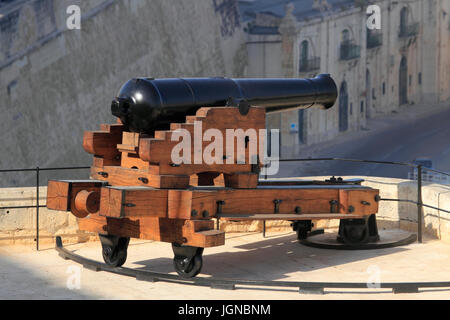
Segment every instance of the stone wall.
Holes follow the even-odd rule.
[[[35,243],[36,237],[36,208],[30,208],[22,209],[0,209],[0,245],[25,244],[31,244]],[[91,234],[78,230],[78,224],[77,220],[71,213],[65,212],[52,211],[42,206],[39,210],[39,235],[40,243],[45,244],[54,243],[54,237],[59,235],[64,237],[69,242],[81,242],[88,241],[92,236]],[[23,206],[36,206],[36,188],[32,187],[24,188],[0,188],[0,207]],[[45,206],[46,198],[46,187],[41,187],[39,192],[40,204]]]
[[[54,237],[58,235],[63,236],[66,242],[71,243],[82,242],[97,239],[96,235],[78,230],[77,220],[71,213],[51,211],[41,207],[39,216],[40,234],[40,243],[48,245],[54,243]],[[35,208],[28,209],[0,209],[0,244],[34,243],[36,228],[36,219]],[[417,232],[417,205],[409,203],[390,201],[381,201],[377,217],[379,228],[398,228]],[[357,177],[365,179],[363,185],[379,189],[382,198],[411,200],[416,201],[417,197],[417,186],[416,182],[409,180],[375,177]],[[424,223],[422,228],[427,236],[450,242],[450,214],[435,209],[423,208]],[[1,188],[0,193],[0,207],[13,206],[36,205],[36,188]],[[450,211],[450,187],[442,185],[425,183],[423,190],[423,203],[445,210]],[[253,221],[251,222],[220,222],[220,229],[229,232],[262,232],[263,225],[262,221]],[[267,221],[266,228],[267,233],[278,231],[289,232],[292,230],[289,221]],[[316,228],[327,228],[334,229],[338,227],[340,220],[318,220],[314,222]],[[40,204],[45,204],[46,194],[46,187],[40,187]],[[305,177],[304,180],[322,180],[330,177]]]
[[[2,115],[2,124],[0,131],[2,138],[2,155],[0,159],[0,168],[73,166],[90,165],[92,160],[82,147],[82,135],[85,130],[97,130],[101,123],[109,123],[117,121],[110,115],[110,104],[123,83],[131,78],[140,76],[159,77],[242,76],[246,65],[246,51],[234,1],[226,1],[224,6],[220,0],[182,0],[176,1],[154,0],[29,0],[20,2],[18,6],[2,8],[0,16],[0,111]],[[81,30],[68,30],[66,26],[68,5],[79,5],[82,14]],[[34,182],[26,174],[2,175],[0,186],[22,186]]]

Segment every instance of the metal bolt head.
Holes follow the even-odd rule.
[[[148,182],[148,178],[142,177],[140,177],[137,179],[143,183],[147,184]]]

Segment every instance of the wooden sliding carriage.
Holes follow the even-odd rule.
[[[198,143],[193,138],[212,128],[223,133],[223,151],[227,142],[226,129],[256,130],[265,129],[265,113],[295,107],[324,106],[330,108],[336,99],[336,88],[332,79],[325,74],[313,79],[269,79],[266,87],[257,87],[267,79],[244,82],[222,78],[194,79],[165,79],[173,82],[146,78],[130,80],[121,90],[118,97],[113,101],[112,111],[119,119],[117,124],[102,124],[99,131],[86,131],[83,140],[83,148],[94,157],[89,180],[50,180],[48,184],[47,205],[49,209],[72,212],[79,220],[79,229],[99,234],[105,263],[117,267],[125,263],[130,238],[147,239],[172,243],[175,270],[181,277],[194,277],[201,271],[203,249],[225,244],[225,232],[215,228],[215,221],[272,220],[290,220],[299,240],[306,239],[313,226],[313,221],[320,219],[340,219],[339,241],[346,243],[364,243],[378,241],[375,215],[378,210],[379,190],[361,186],[358,180],[345,181],[333,179],[325,181],[279,180],[258,179],[262,163],[251,164],[248,160],[258,158],[260,144],[257,140],[258,148],[249,148],[246,138],[245,157],[247,163],[199,164],[177,164],[172,161],[172,150],[180,141],[171,137],[180,128],[190,133],[192,158]],[[237,141],[234,141],[234,160],[238,157]],[[200,146],[203,150],[212,141],[202,141]],[[228,90],[210,93],[216,87]],[[168,101],[176,95],[178,103]],[[146,101],[140,103],[138,97]],[[151,113],[151,118],[144,117]]]

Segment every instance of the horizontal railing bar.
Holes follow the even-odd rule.
[[[90,169],[90,167],[61,167],[57,168],[39,168],[39,172],[40,171],[48,171],[65,170],[69,170],[86,169]],[[0,173],[13,172],[26,172],[37,171],[38,169],[36,168],[26,168],[22,169],[0,169]]]
[[[414,167],[418,167],[418,165],[416,165],[409,163],[399,162],[387,161],[367,160],[352,159],[340,158],[302,158],[300,159],[281,159],[277,160],[280,162],[284,162],[305,161],[340,161],[355,162],[372,163],[385,164],[400,165]]]
[[[31,206],[12,206],[4,207],[0,207],[0,209],[14,209],[31,208],[35,208],[38,206],[34,205],[29,205]],[[39,207],[46,207],[46,205],[39,205]]]
[[[388,199],[382,198],[379,200],[390,201],[405,202],[412,203],[416,205],[418,205],[419,203],[413,200],[399,199]],[[440,211],[447,212],[445,213],[450,213],[450,211],[436,207],[422,203],[419,204],[425,207],[426,207]]]
[[[435,169],[427,168],[423,168],[423,170],[428,171],[430,171],[438,173],[444,175],[450,176],[450,173],[446,172],[443,172]]]

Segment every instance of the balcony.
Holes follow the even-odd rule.
[[[346,42],[342,42],[340,49],[340,60],[349,60],[353,59],[361,57],[360,56],[360,51],[361,47],[357,45],[352,41],[344,41]]]
[[[315,57],[308,59],[304,59],[300,60],[299,72],[308,72],[321,69],[320,68],[320,57]]]
[[[382,45],[382,33],[375,33],[369,32],[367,35],[367,49],[370,49],[378,47]]]
[[[407,25],[401,25],[400,28],[399,36],[400,38],[416,36],[418,34],[419,30],[419,22]]]

